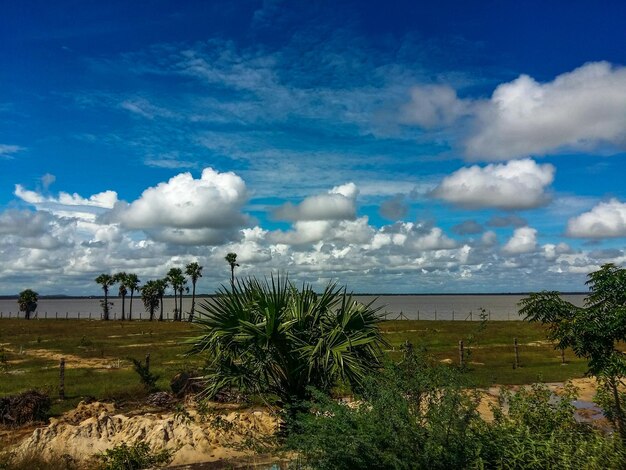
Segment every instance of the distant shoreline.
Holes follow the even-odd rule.
[[[356,296],[378,296],[382,297],[401,296],[413,296],[417,297],[428,296],[516,296],[527,296],[534,292],[510,292],[496,293],[490,292],[468,293],[377,293],[347,292]],[[64,300],[63,299],[71,300],[76,299],[104,299],[102,295],[79,296],[63,295],[40,295],[38,299]],[[560,295],[588,295],[590,292],[559,292]],[[18,295],[0,295],[0,300],[17,300]],[[196,298],[209,298],[214,297],[218,294],[196,294]],[[109,299],[120,298],[116,295],[109,295]],[[172,294],[163,296],[165,298],[174,298]],[[188,294],[184,294],[183,298],[193,298]],[[140,294],[135,294],[135,298],[141,297]],[[130,298],[130,294],[125,297]]]

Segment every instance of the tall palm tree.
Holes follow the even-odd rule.
[[[145,308],[149,313],[149,318],[151,322],[154,318],[154,314],[155,310],[159,305],[159,295],[156,283],[154,280],[150,280],[140,289],[142,298]]]
[[[160,310],[159,321],[163,321],[163,312],[164,304],[163,299],[166,290],[168,286],[168,282],[166,278],[162,278],[164,279],[159,279],[155,281],[155,286],[160,302]]]
[[[179,311],[178,299],[178,295],[180,290],[181,300],[181,304],[182,302],[182,290],[186,281],[180,268],[171,268],[167,274],[167,280],[169,284],[172,288],[174,292],[174,299],[175,303],[174,312],[174,320],[178,321],[180,316],[182,315],[182,305]]]
[[[132,320],[132,315],[133,299],[135,291],[139,288],[140,281],[137,275],[133,273],[129,273],[126,277],[126,286],[130,291],[130,305],[128,319],[129,321]]]
[[[185,273],[190,277],[192,284],[192,304],[189,316],[189,322],[193,321],[193,319],[195,308],[195,303],[196,285],[197,281],[202,275],[202,271],[203,267],[196,262],[192,262],[186,266],[186,270]]]
[[[119,289],[118,294],[122,299],[122,305],[121,320],[124,321],[125,319],[125,299],[128,292],[126,285],[127,277],[127,273],[123,272],[119,272],[113,276],[115,281],[115,282],[119,283]]]
[[[240,265],[237,262],[237,254],[233,252],[229,253],[225,256],[225,260],[229,263],[231,271],[231,286],[234,290],[234,269]]]
[[[108,321],[109,319],[109,311],[108,292],[109,288],[115,283],[115,278],[108,274],[100,274],[95,280],[95,282],[101,285],[104,292],[104,301],[102,302],[103,314],[103,320]]]

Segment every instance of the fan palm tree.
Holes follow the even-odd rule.
[[[180,268],[171,268],[168,272],[167,277],[168,283],[172,288],[174,292],[174,299],[175,303],[174,312],[174,320],[178,322],[182,314],[182,306],[181,304],[179,309],[178,300],[177,302],[179,291],[180,293],[180,299],[182,304],[182,291],[184,287],[186,281]]]
[[[160,310],[159,321],[163,321],[163,314],[164,304],[163,299],[166,290],[168,286],[168,282],[166,278],[159,279],[154,281],[156,290],[160,301]]]
[[[193,321],[193,319],[195,308],[195,304],[196,284],[199,278],[202,277],[202,271],[203,267],[198,264],[196,261],[187,265],[185,273],[190,277],[192,284],[192,304],[189,316],[189,322]]]
[[[17,301],[19,308],[19,310],[25,313],[25,319],[29,320],[31,316],[31,313],[35,312],[37,308],[38,298],[38,293],[30,289],[26,289],[20,293]]]
[[[115,282],[119,283],[119,289],[118,294],[122,299],[122,305],[121,320],[124,321],[125,319],[125,299],[128,292],[126,285],[128,275],[124,272],[119,272],[113,276],[115,281]]]
[[[130,303],[128,319],[129,321],[132,320],[133,299],[135,291],[139,288],[140,281],[137,275],[133,273],[129,273],[126,277],[126,286],[130,291]]]
[[[234,288],[234,269],[240,265],[237,262],[237,254],[233,252],[229,253],[225,256],[225,260],[229,263],[231,271],[231,286],[233,290]]]
[[[141,295],[144,306],[147,312],[149,312],[149,318],[151,322],[154,318],[154,314],[155,310],[159,305],[159,295],[157,286],[155,280],[149,280],[141,289]]]
[[[224,387],[235,387],[245,392],[275,394],[286,404],[306,397],[310,386],[328,392],[340,379],[349,381],[354,387],[361,384],[365,376],[380,366],[381,347],[385,342],[378,327],[380,319],[377,308],[359,303],[335,284],[330,284],[318,295],[311,286],[305,285],[299,290],[287,280],[273,277],[262,282],[252,278],[239,282],[230,290],[221,287],[217,296],[203,303],[197,313],[195,323],[204,331],[201,336],[191,339],[192,346],[190,353],[202,353],[208,356],[207,392],[212,395]]]
[[[95,280],[95,282],[101,285],[104,292],[104,301],[102,302],[103,314],[103,320],[108,321],[109,319],[109,311],[108,292],[109,288],[115,283],[115,278],[108,274],[100,274]]]

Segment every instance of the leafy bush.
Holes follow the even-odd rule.
[[[292,431],[286,442],[287,449],[297,451],[303,458],[307,467],[318,469],[402,469],[421,468],[436,469],[467,468],[474,460],[479,448],[474,422],[478,419],[476,398],[462,390],[458,376],[451,368],[430,364],[427,358],[409,348],[401,364],[388,364],[383,372],[366,380],[358,400],[351,404],[337,402],[320,393],[314,394],[314,400],[305,407],[313,412],[300,412],[289,427]]]
[[[482,425],[482,445],[479,462],[485,468],[530,469],[561,468],[569,469],[582,468],[588,469],[625,468],[626,456],[621,442],[616,436],[603,434],[589,425],[578,422],[575,418],[575,408],[571,403],[576,397],[576,390],[570,385],[566,387],[564,393],[557,399],[545,385],[537,384],[514,393],[503,390],[498,405],[493,407],[494,422]],[[508,412],[503,411],[508,407]]]
[[[380,320],[376,309],[359,303],[334,284],[329,284],[321,294],[317,294],[310,286],[304,285],[300,290],[287,280],[273,277],[263,282],[252,278],[234,283],[231,290],[221,289],[216,297],[202,305],[195,323],[204,330],[202,336],[193,339],[191,353],[202,353],[208,355],[209,365],[206,378],[209,396],[223,389],[233,388],[246,393],[276,395],[284,404],[306,398],[309,385],[327,392],[340,380],[346,380],[357,387],[366,375],[379,367],[380,345],[384,343],[378,324]]]
[[[577,422],[571,401],[575,398],[574,390],[569,386],[562,397],[555,397],[544,385],[536,385],[513,394],[504,390],[500,401],[493,409],[495,419],[492,423],[482,420],[477,411],[478,395],[463,388],[463,376],[452,368],[435,363],[408,348],[401,364],[388,364],[383,372],[367,380],[357,400],[350,404],[338,402],[321,393],[316,393],[313,400],[297,414],[289,427],[291,434],[286,438],[285,449],[299,453],[304,468],[327,469],[455,469],[475,468],[496,469],[619,469],[626,468],[626,460],[621,440],[612,435],[605,435],[588,425]]]
[[[137,442],[130,446],[124,443],[106,451],[98,456],[101,461],[100,470],[135,470],[164,465],[170,462],[172,455],[171,451],[165,450],[158,452],[152,452],[147,444],[143,442]]]

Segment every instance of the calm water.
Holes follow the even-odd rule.
[[[373,301],[375,306],[383,306],[382,313],[387,312],[387,319],[395,319],[401,314],[410,319],[437,320],[479,320],[480,309],[484,309],[492,320],[518,320],[518,302],[525,296],[519,295],[401,295],[355,296],[357,300],[366,303]],[[81,298],[79,299],[40,299],[37,312],[38,318],[78,318],[88,318],[99,319],[101,314],[100,298]],[[18,310],[16,300],[0,299],[0,310],[2,317],[16,317]],[[133,302],[133,319],[147,319],[147,314],[140,299],[135,298]],[[118,319],[121,315],[121,298],[112,297],[111,317]],[[584,294],[563,295],[564,299],[578,306],[583,306]],[[164,303],[164,314],[169,318],[173,318],[174,298],[165,298]],[[191,306],[191,298],[184,297],[182,310],[187,313]],[[128,314],[130,301],[126,299],[126,313]],[[202,304],[203,298],[197,298],[197,304]]]

